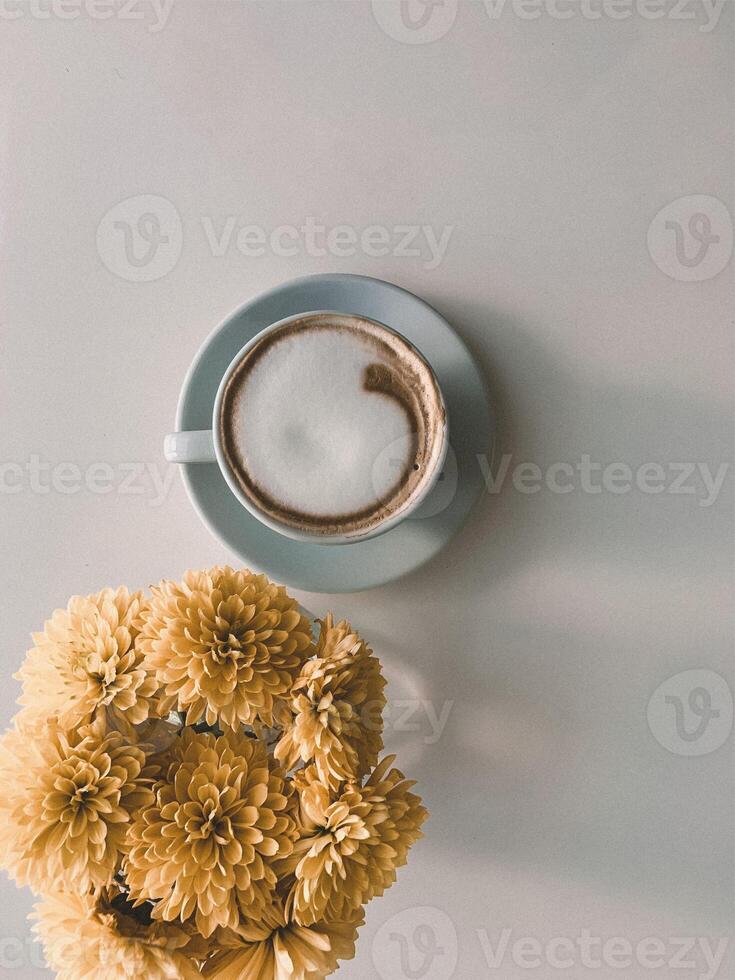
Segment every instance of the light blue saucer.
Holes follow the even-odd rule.
[[[411,293],[385,281],[356,275],[326,274],[292,280],[252,299],[232,314],[205,342],[187,374],[180,398],[176,423],[177,431],[210,429],[217,386],[232,359],[251,338],[269,324],[298,313],[318,309],[360,314],[394,327],[421,351],[436,373],[449,412],[450,450],[442,477],[415,515],[376,538],[345,545],[328,545],[292,540],[264,526],[237,501],[216,464],[182,464],[184,486],[201,518],[217,538],[246,565],[292,587],[315,593],[351,592],[372,588],[402,577],[432,559],[457,531],[485,487],[476,454],[489,452],[494,434],[494,423],[482,376],[470,353],[452,328],[433,308]]]

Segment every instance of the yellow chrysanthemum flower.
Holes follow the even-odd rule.
[[[211,980],[322,980],[337,969],[339,960],[353,959],[358,928],[364,923],[364,912],[360,908],[347,921],[330,923],[319,922],[309,927],[301,926],[289,919],[281,902],[276,902],[258,921],[243,924],[236,930],[219,930],[215,940],[216,953],[203,967],[203,975]]]
[[[375,896],[379,896],[395,881],[397,868],[406,863],[408,851],[414,842],[422,836],[420,828],[427,815],[418,797],[409,791],[414,784],[395,768],[390,769],[395,757],[388,756],[373,772],[364,787],[348,782],[334,801],[326,787],[320,783],[312,766],[295,780],[299,788],[301,805],[301,839],[296,843],[293,859],[299,859],[295,869],[295,884],[292,895],[295,921],[309,926],[322,919],[343,920]]]
[[[16,678],[23,683],[19,724],[31,728],[50,719],[57,718],[62,727],[68,730],[99,721],[102,729],[116,729],[126,733],[149,717],[158,684],[144,667],[142,652],[136,648],[135,643],[143,601],[141,593],[130,593],[125,587],[116,590],[108,589],[87,597],[73,596],[65,610],[56,610],[42,632],[33,635],[34,644]]]
[[[310,623],[299,611],[298,603],[265,576],[226,567],[216,567],[204,572],[188,572],[181,583],[165,581],[152,590],[153,596],[140,639],[149,668],[153,669],[163,690],[162,711],[185,710],[188,724],[205,719],[208,724],[220,724],[233,728],[245,724],[272,724],[274,705],[290,690],[311,647]]]
[[[247,570],[216,567],[153,587],[150,601],[123,588],[73,599],[46,622],[17,677],[23,682],[20,714],[0,742],[0,862],[16,880],[40,893],[35,929],[60,980],[325,980],[353,953],[366,902],[385,892],[420,834],[426,811],[391,756],[380,763],[385,684],[379,661],[349,623],[324,617],[315,646],[309,621],[286,590]]]
[[[0,739],[0,782],[4,788],[0,798],[0,862],[21,885],[28,884],[39,893],[55,890],[78,890],[83,892],[109,884],[127,847],[126,834],[133,813],[152,800],[151,777],[142,749],[129,745],[117,731],[102,737],[63,732],[54,724],[36,730],[33,735],[12,729]]]
[[[199,933],[208,938],[217,927],[236,927],[242,916],[257,916],[272,900],[277,878],[271,863],[291,853],[296,832],[287,794],[291,791],[278,772],[271,771],[263,742],[230,731],[219,737],[186,729],[172,748],[166,771],[154,787],[155,799],[140,812],[130,832],[132,844],[125,871],[134,901],[157,901],[154,917],[165,921],[186,920],[193,916]]]
[[[276,756],[290,770],[300,762],[314,762],[322,780],[336,790],[343,781],[360,779],[374,766],[383,747],[382,733],[383,729],[382,712],[386,702],[384,691],[385,683],[379,662],[365,642],[355,633],[345,620],[335,625],[330,613],[320,624],[321,630],[316,649],[316,658],[306,662],[294,686],[290,705],[293,717],[276,749]]]
[[[57,980],[183,980],[194,980],[201,975],[190,955],[195,954],[206,955],[201,943],[192,945],[192,936],[182,928],[166,923],[156,923],[140,910],[135,910],[120,891],[105,889],[99,896],[89,895],[60,894],[47,897],[37,905],[33,918],[37,920],[34,930],[42,941],[48,965],[57,972]]]

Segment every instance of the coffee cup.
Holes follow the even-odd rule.
[[[432,368],[420,352],[396,330],[367,317],[333,311],[314,311],[293,315],[268,326],[248,342],[234,358],[221,379],[214,403],[211,430],[174,432],[165,438],[165,459],[179,463],[216,463],[239,502],[263,524],[291,539],[327,544],[351,543],[381,534],[413,515],[439,479],[448,444],[448,419],[443,397]]]

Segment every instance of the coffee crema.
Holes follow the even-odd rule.
[[[230,375],[222,394],[218,424],[220,444],[229,468],[241,491],[264,515],[288,528],[317,536],[340,535],[355,537],[370,533],[411,506],[432,481],[445,453],[446,411],[434,374],[420,353],[405,339],[380,323],[359,316],[335,313],[312,313],[290,321],[266,333],[243,356]]]

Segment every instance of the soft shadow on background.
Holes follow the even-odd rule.
[[[378,654],[385,653],[399,701],[420,688],[434,700],[433,721],[419,710],[409,723],[420,724],[424,750],[411,768],[433,808],[432,841],[462,857],[467,847],[522,868],[544,867],[625,894],[667,894],[671,903],[720,917],[732,894],[731,808],[715,789],[729,778],[727,747],[695,765],[665,753],[647,728],[646,704],[653,691],[668,675],[700,663],[728,675],[730,626],[713,615],[724,606],[732,545],[721,537],[721,509],[733,506],[729,482],[711,508],[700,507],[694,495],[586,494],[521,493],[510,479],[516,462],[576,462],[585,451],[602,464],[619,460],[635,467],[647,461],[708,460],[714,469],[728,454],[729,415],[718,403],[693,399],[672,387],[587,385],[552,357],[535,337],[544,331],[491,309],[434,301],[438,309],[454,324],[482,363],[498,421],[498,438],[492,460],[495,474],[504,452],[513,456],[503,488],[482,498],[462,532],[435,560],[397,585],[408,614],[405,646],[373,625],[368,632]],[[511,345],[527,386],[537,385],[546,411],[518,419],[509,393],[519,381],[504,376],[499,363],[504,348]],[[443,734],[433,743],[444,702],[454,700]],[[382,604],[388,591],[377,589],[357,605]],[[388,729],[388,744],[407,742]],[[535,613],[528,615],[529,592],[535,600]],[[418,673],[420,684],[405,682]]]

